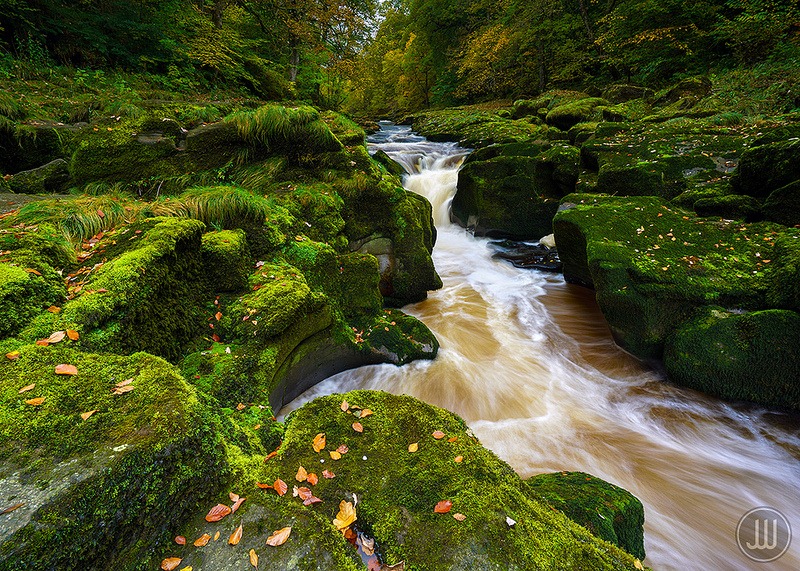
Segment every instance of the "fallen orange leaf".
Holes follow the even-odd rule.
[[[451,510],[452,506],[452,501],[448,500],[442,500],[437,503],[433,512],[442,514],[447,513]]]
[[[318,482],[318,478],[316,474],[314,473],[309,473],[307,477],[307,482],[311,485],[316,485]]]
[[[75,330],[67,329],[66,332],[68,338],[73,341],[77,341],[80,337],[79,333]]]
[[[220,520],[232,512],[231,508],[226,505],[222,504],[218,504],[212,508],[205,517],[206,521],[211,522],[215,522]]]
[[[278,478],[273,485],[273,487],[280,497],[286,494],[288,490],[288,485],[282,479]]]
[[[457,456],[456,456],[454,460],[457,463],[461,463],[463,460],[463,456],[459,456],[461,455]]]
[[[38,397],[31,399],[25,400],[25,403],[30,405],[33,406],[37,406],[41,405],[44,401],[46,397]]]
[[[216,531],[215,536],[214,534],[213,540],[216,541],[219,539],[220,535],[220,531]]]
[[[174,538],[175,543],[179,545],[185,545],[186,543],[186,539],[184,536],[180,536],[180,535]]]
[[[21,394],[28,391],[32,390],[36,386],[36,382],[31,384],[27,385],[19,389],[18,393]]]
[[[459,513],[454,513],[453,515],[454,519],[455,519],[460,522],[465,520],[466,518],[467,517],[463,514]]]
[[[38,340],[34,343],[38,346],[42,346],[46,347],[50,345],[50,344],[49,340],[45,339],[42,339]]]
[[[85,421],[99,410],[95,409],[94,410],[88,411],[80,414],[81,419]]]
[[[231,513],[233,513],[237,511],[241,505],[246,499],[247,498],[238,498],[231,507]]]
[[[417,452],[419,447],[417,442],[414,443],[411,443],[408,447],[408,451],[411,453]]]
[[[15,504],[0,511],[0,515],[10,513],[18,509],[24,505],[25,505],[25,502],[20,502],[16,504]]]
[[[164,559],[161,564],[160,568],[164,571],[174,571],[180,564],[183,559],[175,557],[170,557]]]
[[[43,275],[39,271],[32,268],[26,268],[24,271],[31,274],[38,276],[39,276]]]
[[[325,433],[319,433],[314,437],[312,445],[315,452],[318,453],[325,448],[326,444],[326,438]]]
[[[50,335],[48,339],[49,343],[53,344],[61,342],[66,336],[66,332],[64,331],[56,331]]]
[[[306,481],[307,477],[307,473],[306,469],[302,466],[299,466],[295,479],[299,482],[303,482]]]
[[[202,547],[208,544],[211,539],[211,535],[205,533],[198,538],[198,539],[193,542],[193,545],[197,547]]]
[[[229,498],[231,501],[236,502],[239,498],[240,497],[239,495],[232,492],[229,492]]]
[[[445,433],[439,430],[437,430],[433,432],[432,435],[435,439],[440,440],[445,437]]]
[[[278,455],[278,450],[276,449],[268,454],[265,458],[264,462],[265,462],[273,458]]]
[[[327,479],[333,479],[335,476],[336,475],[332,472],[326,469],[322,472],[323,477]]]
[[[363,433],[363,426],[358,422],[354,422],[352,425],[352,427],[356,432]]]
[[[55,374],[62,375],[77,375],[78,373],[77,367],[73,365],[67,364],[60,364],[55,367]]]
[[[266,544],[272,546],[279,546],[285,543],[288,539],[290,535],[292,527],[288,526],[273,532],[266,540]]]
[[[340,407],[343,412],[347,412],[349,408],[349,403],[345,400],[343,400],[340,406]]]
[[[339,511],[334,520],[333,523],[338,530],[344,530],[354,523],[357,519],[356,511],[354,505],[350,502],[342,500],[339,506]]]
[[[213,334],[212,335],[212,340],[215,342],[220,342],[221,338],[215,333]]]
[[[132,391],[136,388],[132,385],[126,385],[124,386],[119,386],[115,387],[112,391],[112,394],[117,395],[119,395],[127,393]]]
[[[337,451],[330,451],[329,453],[332,460],[337,460],[341,459],[342,455]]]
[[[346,454],[349,450],[349,448],[344,444],[341,445],[335,450],[341,454]]]
[[[243,528],[241,524],[230,536],[228,542],[231,545],[237,545],[241,540],[243,532]]]
[[[47,308],[47,311],[51,313],[56,314],[61,312],[61,308],[56,306],[51,306]]]
[[[448,441],[449,443],[453,443],[457,441],[458,438],[454,436],[454,437],[449,438]]]
[[[359,418],[363,419],[364,418],[368,416],[373,414],[373,410],[372,412],[371,409],[366,408],[368,409],[363,409],[360,414]]]
[[[222,317],[223,316],[221,312],[217,312],[215,315],[216,322],[217,321],[219,321]]]
[[[250,563],[253,567],[257,569],[258,567],[258,556],[254,549],[250,549],[249,554],[249,559]]]
[[[293,497],[300,497],[303,501],[313,496],[312,491],[307,487],[301,487],[293,486]]]
[[[259,483],[261,482],[256,482],[256,486],[261,489],[273,489],[273,486],[269,484]]]
[[[13,351],[6,354],[6,358],[10,360],[15,360],[19,358],[20,356],[20,351]]]

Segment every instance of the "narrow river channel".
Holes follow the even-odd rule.
[[[380,365],[345,372],[320,383],[284,408],[281,415],[320,395],[359,389],[372,389],[410,395],[461,414],[482,442],[525,478],[538,473],[566,470],[586,471],[632,491],[645,504],[645,563],[657,570],[800,570],[800,418],[782,413],[723,402],[672,386],[615,346],[590,290],[566,284],[560,276],[512,267],[509,263],[493,259],[489,240],[474,238],[449,221],[448,207],[456,188],[458,166],[466,151],[452,144],[427,142],[404,127],[387,126],[371,138],[373,150],[382,149],[408,169],[404,187],[431,200],[439,236],[432,257],[445,286],[423,302],[403,309],[424,321],[442,343],[437,360],[404,366]],[[737,548],[736,524],[748,510],[761,506],[775,507],[789,520],[796,535],[786,554],[773,562],[760,564],[749,559]]]

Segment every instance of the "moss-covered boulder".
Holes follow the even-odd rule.
[[[664,364],[669,378],[678,384],[726,399],[744,400],[796,410],[800,409],[800,315],[794,311],[780,310],[769,310],[744,313],[730,312],[720,307],[708,307],[677,329],[667,342],[664,355]]]
[[[40,167],[15,174],[9,181],[9,186],[12,192],[19,193],[33,194],[56,193],[66,190],[70,181],[70,177],[68,167],[68,163],[63,159],[56,159]]]
[[[655,94],[652,90],[645,87],[627,84],[615,84],[607,87],[603,92],[602,97],[605,99],[614,103],[624,103],[633,100],[651,97]]]
[[[736,170],[731,180],[731,185],[735,192],[761,198],[768,197],[773,191],[796,181],[800,180],[800,140],[788,141],[761,145],[749,149],[743,153]]]
[[[372,155],[374,159],[385,167],[389,173],[397,176],[401,176],[405,174],[405,170],[398,162],[394,160],[383,150],[379,150]]]
[[[197,220],[170,218],[153,220],[150,230],[141,234],[128,230],[117,237],[116,242],[123,241],[133,245],[131,249],[107,262],[84,284],[74,299],[66,305],[61,315],[64,326],[81,331],[81,344],[89,350],[124,354],[139,350],[144,350],[173,359],[182,354],[184,344],[202,331],[205,319],[199,309],[206,293],[201,250],[201,235],[206,225]]]
[[[590,120],[595,109],[599,106],[605,106],[610,105],[608,101],[604,99],[595,97],[588,97],[577,101],[559,105],[551,109],[548,113],[545,119],[546,123],[565,131],[577,124],[583,122]]]
[[[694,210],[700,216],[709,216],[720,217],[725,219],[736,220],[754,221],[761,219],[761,203],[751,196],[732,194],[730,195],[702,198],[694,202]]]
[[[597,191],[605,194],[627,196],[664,196],[666,192],[663,173],[655,164],[648,164],[619,166],[611,163],[600,166],[597,178]]]
[[[783,224],[789,226],[794,226],[800,224],[800,180],[784,186],[773,191],[764,202],[761,208],[761,212],[765,219]]]
[[[457,191],[452,203],[452,215],[456,221],[480,235],[499,236],[520,239],[536,239],[551,233],[552,218],[558,206],[558,199],[574,190],[578,175],[579,154],[576,148],[568,145],[513,144],[488,147],[478,151],[468,158],[459,173]]]
[[[6,263],[0,263],[0,338],[11,336],[22,330],[30,320],[50,307],[62,302],[64,295],[63,288],[58,287],[48,281],[39,271],[32,268],[24,268]]]
[[[202,236],[201,252],[203,265],[208,274],[209,289],[221,292],[227,292],[245,289],[252,266],[252,261],[247,244],[245,233],[242,229],[208,232]]]
[[[644,538],[644,508],[641,502],[630,492],[594,476],[581,472],[563,472],[540,474],[527,479],[526,483],[531,491],[543,500],[562,512],[575,522],[585,527],[596,536],[616,545],[640,559],[645,559]]]
[[[213,419],[175,368],[157,357],[141,353],[127,357],[86,354],[61,345],[72,342],[66,340],[56,347],[21,346],[15,359],[3,359],[0,370],[0,505],[16,507],[0,520],[0,569],[11,571],[30,569],[88,570],[101,569],[154,569],[160,560],[154,557],[156,547],[171,540],[173,523],[198,510],[220,486],[228,467]],[[74,374],[57,374],[57,366],[67,364],[75,367]],[[20,393],[20,389],[33,384],[33,388]]]
[[[479,148],[494,144],[513,143],[547,137],[548,128],[525,119],[506,119],[495,112],[482,109],[476,106],[427,112],[416,114],[413,119],[414,130],[433,141],[456,141],[467,147]]]
[[[235,546],[211,544],[203,548],[174,546],[163,551],[163,555],[183,557],[182,565],[225,570],[246,562],[249,549],[256,549],[261,569],[318,569],[320,564],[331,570],[353,570],[363,568],[356,551],[334,525],[342,501],[354,504],[355,520],[340,525],[355,530],[366,541],[374,540],[374,555],[364,557],[393,566],[403,561],[405,570],[514,569],[635,569],[637,560],[617,547],[595,537],[533,495],[511,468],[480,445],[459,417],[410,397],[363,391],[318,398],[292,414],[287,421],[285,437],[276,458],[243,465],[234,492],[249,497],[236,514],[216,523],[208,523],[199,518],[175,531],[190,539],[220,531],[226,538],[237,525],[243,525],[242,540]],[[263,546],[272,531],[291,526],[287,542],[275,548]],[[289,484],[289,492],[281,496],[272,489],[257,490],[256,482],[272,484],[279,479]],[[314,497],[304,505],[303,496],[292,498],[292,485]],[[438,502],[449,502],[448,507],[435,512]]]

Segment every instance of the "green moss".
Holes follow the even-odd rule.
[[[321,114],[322,119],[341,143],[347,146],[362,146],[366,145],[366,135],[363,128],[349,118],[341,114],[331,111],[327,111]]]
[[[431,140],[448,141],[456,141],[467,147],[481,147],[496,144],[519,142],[544,137],[548,128],[538,126],[524,119],[516,120],[505,119],[492,112],[478,109],[464,108],[462,109],[450,109],[421,113],[414,116],[414,129]]]
[[[529,478],[526,483],[533,494],[564,513],[572,520],[585,527],[595,535],[622,548],[642,561],[645,557],[643,525],[644,521],[644,509],[642,503],[628,491],[588,474],[580,472],[558,472],[550,474],[542,474]]]
[[[797,335],[800,325],[800,315],[792,311],[770,310],[741,314],[728,312],[720,307],[709,307],[681,327],[670,338],[665,349],[664,362],[668,377],[678,384],[727,399],[746,400],[800,411],[800,340]]]
[[[25,505],[8,518],[0,544],[0,569],[9,570],[56,568],[65,570],[117,568],[138,569],[154,567],[153,547],[170,541],[172,523],[183,518],[219,488],[226,466],[213,420],[199,404],[194,392],[174,369],[161,359],[141,353],[126,357],[88,355],[65,346],[23,347],[19,359],[0,364],[0,447],[2,451],[3,503],[10,502],[9,493],[25,499]],[[76,376],[55,375],[56,364],[71,363],[79,370]],[[112,388],[130,378],[133,391],[114,396]],[[36,389],[19,395],[19,387],[29,384],[35,378]],[[23,403],[25,398],[45,398],[40,407]],[[97,410],[84,421],[80,413]]]
[[[31,319],[51,306],[58,304],[63,300],[64,295],[63,288],[57,288],[44,277],[26,269],[2,262],[0,266],[0,337],[6,337],[18,333]]]
[[[794,226],[800,223],[800,180],[777,189],[772,192],[765,201],[760,211],[764,215],[765,219],[783,224],[789,226]]]
[[[221,292],[242,290],[247,287],[247,280],[253,263],[248,249],[244,230],[238,229],[234,231],[227,230],[216,232],[210,232],[203,235],[201,251],[203,265],[207,272],[208,289]]]
[[[202,330],[203,318],[198,308],[205,293],[198,285],[203,283],[200,235],[205,226],[200,221],[163,218],[137,242],[138,247],[106,263],[84,286],[78,297],[66,305],[63,314],[63,323],[82,332],[81,343],[90,350],[123,353],[139,350],[145,350],[174,359],[182,353],[182,345]],[[135,234],[129,240],[139,237]]]
[[[52,193],[63,192],[67,188],[69,181],[68,165],[66,161],[60,158],[52,161],[38,168],[20,172],[16,174],[10,179],[9,184],[10,191],[17,193],[34,194]]]
[[[356,494],[357,527],[373,536],[388,565],[404,560],[408,570],[471,569],[633,569],[634,559],[611,544],[600,541],[550,507],[531,498],[517,475],[504,463],[480,445],[457,416],[409,397],[362,391],[319,398],[290,416],[278,458],[266,463],[254,477],[269,483],[278,478],[291,483],[299,465],[319,475],[324,468],[337,474],[333,479],[321,478],[312,489],[323,503],[302,508],[299,501],[269,493],[257,495],[246,509],[285,514],[286,519],[299,511],[332,522],[341,500],[352,501]],[[309,531],[302,525],[284,547],[291,552],[304,549]],[[444,498],[453,501],[452,513],[464,513],[466,520],[459,522],[448,514],[434,514],[434,506]],[[327,449],[317,454],[310,445],[317,432],[326,434]],[[349,448],[339,461],[333,461],[327,452],[343,444]],[[313,532],[315,536],[342,535],[326,524]],[[455,441],[433,439],[432,433],[439,429]],[[368,408],[374,413],[361,419],[354,415],[362,409],[352,407]],[[351,426],[355,420],[363,424],[364,433],[356,433]],[[340,405],[344,399],[352,406],[349,413],[342,412]],[[407,446],[417,441],[419,452],[410,453]],[[507,516],[518,522],[509,527]],[[463,462],[455,462],[455,456],[463,456]]]
[[[723,196],[701,198],[694,203],[694,210],[700,216],[717,216],[725,219],[753,221],[761,218],[761,205],[757,200],[749,196],[732,194]]]
[[[545,119],[547,123],[565,131],[579,123],[591,120],[596,107],[609,105],[609,102],[604,99],[595,97],[587,97],[576,101],[560,104],[552,108],[548,113]]]
[[[800,141],[795,140],[761,145],[749,149],[743,153],[735,173],[731,180],[731,185],[735,192],[761,198],[766,197],[773,191],[777,189],[800,179],[800,162],[798,158],[800,154]]]

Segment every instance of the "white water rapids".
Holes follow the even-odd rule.
[[[431,200],[439,236],[432,257],[445,286],[423,302],[403,309],[422,320],[442,343],[438,359],[396,367],[392,365],[369,366],[336,375],[312,388],[281,411],[285,413],[320,395],[369,388],[410,395],[462,415],[479,439],[525,478],[539,473],[563,470],[586,471],[631,491],[644,503],[646,564],[657,570],[799,570],[800,561],[800,417],[727,403],[670,385],[615,346],[590,291],[566,284],[560,276],[512,267],[509,263],[492,259],[488,240],[474,238],[449,221],[448,208],[456,187],[458,165],[465,151],[452,144],[430,143],[401,127],[386,127],[372,140],[411,172],[403,181],[406,188]],[[739,550],[736,539],[737,522],[749,509],[770,505],[789,519],[795,538],[784,556],[770,563],[754,563]]]

